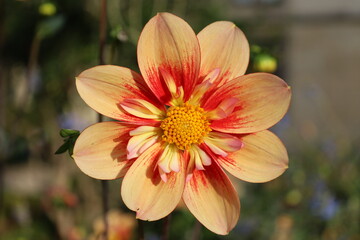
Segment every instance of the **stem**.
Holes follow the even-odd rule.
[[[144,225],[143,221],[142,221],[139,219],[137,220],[138,224],[138,240],[145,240],[144,235],[144,228],[143,223]]]
[[[31,79],[34,78],[34,70],[36,69],[38,62],[37,64],[39,52],[40,49],[41,39],[38,35],[37,33],[36,33],[32,41],[29,58],[28,64],[27,75],[27,87],[29,87]]]
[[[171,218],[171,214],[170,214],[164,218],[163,223],[163,229],[162,236],[161,240],[167,240],[169,239],[170,225]]]
[[[2,57],[3,51],[3,44],[5,37],[4,33],[5,23],[4,25],[5,17],[5,2],[4,0],[0,0],[0,117],[0,127],[4,129],[5,131],[6,115],[6,98],[7,94],[5,90],[6,85],[5,78],[3,78],[3,55]],[[5,187],[4,180],[5,164],[4,162],[6,158],[6,154],[3,150],[0,153],[0,218],[4,212],[5,207],[4,206],[4,191]],[[1,146],[0,142],[0,148],[6,146]]]
[[[99,21],[99,64],[101,65],[105,64],[104,53],[105,46],[106,40],[107,19],[107,1],[105,0],[101,0],[100,18]]]
[[[99,64],[101,65],[105,64],[104,53],[105,46],[106,42],[107,16],[107,1],[105,0],[101,0],[100,18],[99,21]],[[108,188],[108,183],[106,180],[102,180],[101,182],[102,196],[102,202],[103,218],[105,229],[103,235],[104,233],[104,239],[107,240],[108,238],[108,223],[107,219],[108,205],[108,197],[109,193]],[[98,122],[102,122],[104,117],[100,114],[98,114]]]
[[[107,240],[108,238],[108,222],[107,218],[108,206],[108,182],[105,180],[101,180],[102,196],[102,201],[103,219],[105,228],[104,235],[104,239]]]
[[[200,222],[196,220],[195,219],[196,223],[195,221],[191,236],[191,240],[196,240],[200,239],[201,230],[202,226]]]

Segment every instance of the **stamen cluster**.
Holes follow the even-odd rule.
[[[193,106],[185,102],[182,106],[170,107],[167,112],[166,117],[162,122],[160,127],[163,129],[163,134],[162,139],[167,142],[175,144],[179,149],[183,150],[189,148],[191,144],[198,143],[198,144],[202,142],[202,138],[208,134],[212,130],[209,126],[210,124],[206,117],[203,109],[197,106]]]

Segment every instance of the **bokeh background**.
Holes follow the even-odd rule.
[[[304,239],[345,240],[360,240],[360,16],[360,1],[356,0],[196,0],[109,0],[107,8],[107,38],[105,48],[105,62],[138,70],[136,59],[136,46],[138,37],[144,24],[159,11],[171,12],[183,18],[198,32],[207,25],[218,20],[234,21],[245,32],[251,46],[251,60],[248,72],[261,71],[273,72],[287,81],[293,92],[291,107],[283,120],[272,129],[278,134],[287,147],[290,159],[289,169],[278,179],[265,184],[253,184],[234,180],[238,190],[242,205],[241,216],[237,226],[228,236],[217,236],[199,225],[191,214],[181,205],[171,217],[170,239],[243,239],[300,240]],[[76,91],[74,78],[82,71],[99,63],[99,28],[100,0],[65,0],[51,1],[29,0],[0,0],[0,230],[0,239],[8,240],[53,239],[100,239],[103,231],[101,182],[88,177],[79,170],[68,154],[53,155],[63,142],[59,134],[61,127],[81,130],[97,121],[97,114],[82,101]],[[137,225],[134,214],[126,209],[120,199],[120,179],[108,182],[109,192],[109,234],[112,239],[137,239]],[[160,240],[162,221],[144,224],[146,239]]]

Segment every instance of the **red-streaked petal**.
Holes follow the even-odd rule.
[[[111,118],[123,121],[147,125],[154,122],[154,120],[139,118],[128,113],[121,108],[120,104],[125,99],[141,99],[145,100],[161,109],[161,106],[156,98],[148,88],[142,77],[135,72],[127,68],[109,65],[100,65],[102,66],[97,66],[84,71],[76,78],[76,84],[78,92],[84,101],[92,108],[98,112]]]
[[[171,97],[171,95],[160,73],[159,68],[163,69],[170,74],[178,87],[180,86],[184,87],[185,99],[188,99],[192,92],[196,83],[200,66],[200,50],[198,41],[195,34],[189,25],[182,19],[174,15],[167,13],[159,13],[146,24],[140,36],[138,44],[138,60],[140,70],[145,80],[150,88],[161,101],[163,103],[168,103]]]
[[[288,157],[286,149],[279,138],[276,135],[269,131],[265,130],[260,132],[244,135],[241,139],[245,145],[240,150],[229,154],[226,158],[220,157],[218,159],[219,164],[234,176],[249,182],[267,182],[281,175],[288,167]]]
[[[137,212],[136,217],[143,220],[153,221],[164,217],[174,210],[181,198],[183,192],[185,180],[185,163],[183,159],[180,160],[181,165],[179,173],[173,172],[166,174],[167,181],[166,182],[161,179],[157,164],[158,159],[162,152],[162,146],[159,142],[143,152],[130,168],[124,178],[122,183],[121,192],[122,198],[126,206],[130,209]]]
[[[93,125],[85,129],[78,138],[75,144],[73,154],[72,156],[80,169],[82,171],[86,174],[94,178],[101,179],[113,179],[123,177],[133,161],[126,159],[126,146],[129,139],[130,138],[129,133],[134,127],[129,127],[118,122],[101,122]]]
[[[194,169],[193,174],[189,181],[186,182],[183,197],[185,203],[193,215],[206,227],[210,230],[218,234],[225,235],[235,226],[238,220],[240,212],[240,202],[237,193],[229,179],[221,168],[214,162],[209,166],[204,166],[205,170]]]
[[[211,123],[211,128],[220,132],[235,133],[250,133],[260,131],[267,129],[275,124],[284,116],[288,109],[290,103],[291,93],[290,87],[281,79],[275,75],[264,73],[254,73],[237,78],[228,82],[217,90],[212,96],[207,99],[203,106],[205,110],[210,111],[214,109],[225,99],[233,97],[239,99],[238,104],[236,105],[232,114],[225,118],[220,120],[216,120]]]
[[[200,44],[201,54],[201,63],[200,76],[203,77],[213,70],[219,68],[221,71],[216,80],[217,84],[222,84],[229,80],[242,75],[245,73],[248,65],[250,51],[248,42],[243,32],[231,22],[223,21],[219,21],[211,24],[206,27],[197,35]]]

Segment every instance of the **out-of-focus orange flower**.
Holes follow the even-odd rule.
[[[107,240],[130,240],[132,237],[133,228],[135,227],[136,223],[135,219],[132,215],[123,213],[117,210],[112,210],[107,213],[108,229],[108,236]],[[105,226],[104,222],[102,218],[95,219],[93,226],[94,232],[91,239],[98,240],[103,238],[105,231]]]
[[[46,191],[45,198],[43,199],[43,203],[46,208],[61,207],[74,207],[78,204],[78,199],[76,195],[65,188],[61,187],[55,186],[50,188]]]
[[[279,121],[287,111],[291,95],[289,86],[277,76],[266,73],[259,73],[244,75],[249,62],[249,45],[242,31],[232,23],[224,21],[216,22],[208,26],[197,35],[185,21],[169,13],[160,13],[148,22],[142,31],[138,44],[138,59],[141,75],[127,68],[107,65],[94,67],[83,72],[75,79],[79,94],[88,105],[98,112],[111,118],[119,120],[94,124],[83,131],[75,144],[73,156],[78,167],[89,176],[100,179],[113,179],[123,177],[121,192],[124,203],[137,213],[137,218],[144,220],[157,220],[164,217],[174,210],[181,198],[195,217],[206,227],[217,234],[227,234],[236,224],[239,218],[240,204],[236,191],[222,168],[240,179],[251,182],[264,182],[272,180],[284,172],[288,164],[288,156],[285,148],[279,139],[267,129]]]

